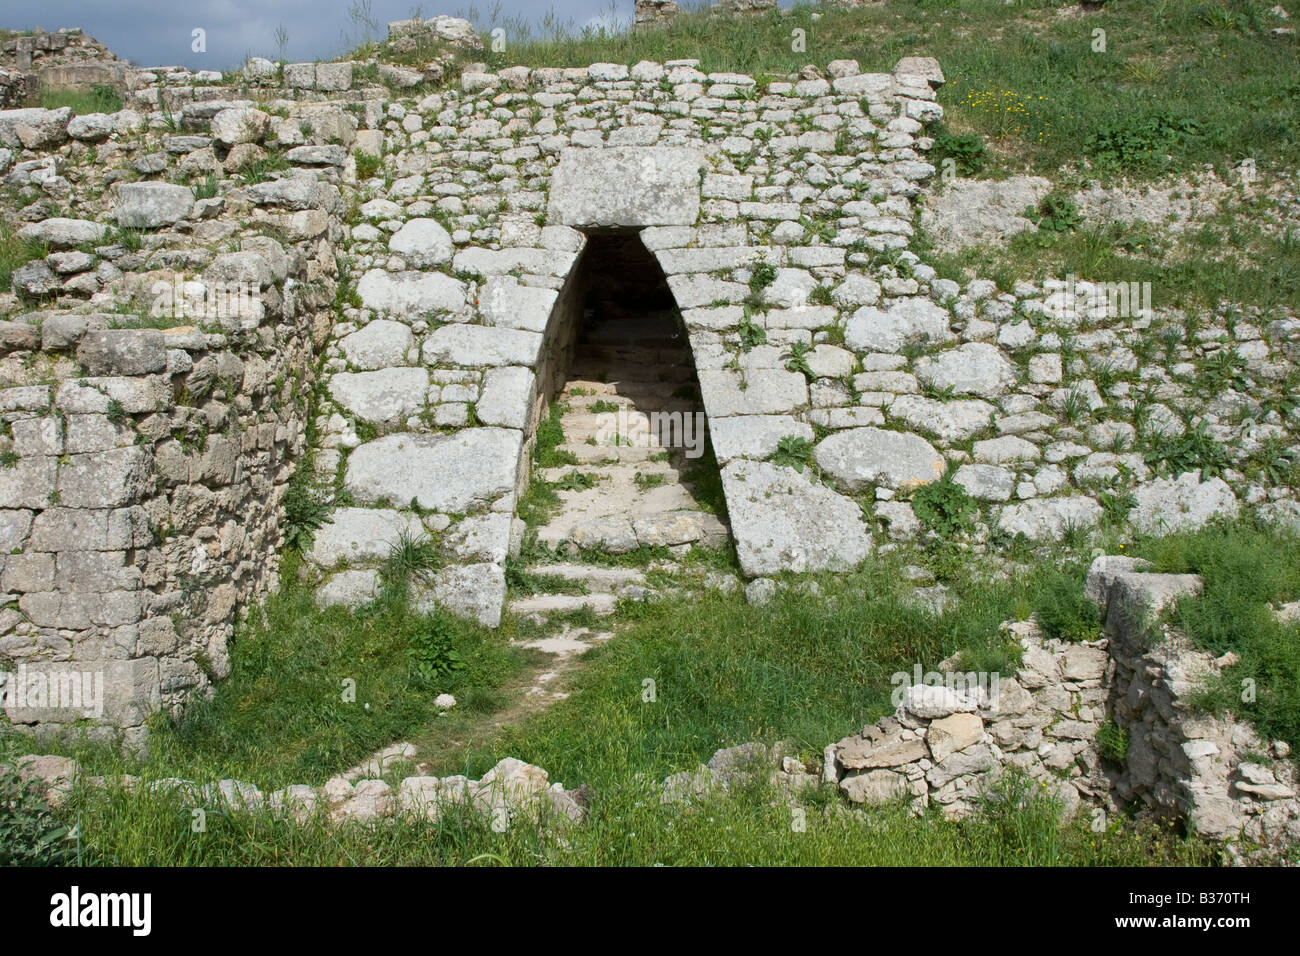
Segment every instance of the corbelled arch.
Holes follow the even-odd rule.
[[[750,245],[745,226],[698,225],[703,202],[701,186],[710,167],[704,150],[686,145],[566,149],[551,177],[546,223],[573,234],[574,252],[547,322],[517,487],[521,494],[527,482],[532,440],[542,415],[558,389],[580,319],[577,283],[589,235],[616,230],[634,230],[665,275],[684,323],[714,450],[723,469],[723,487],[742,570],[751,577],[787,569],[800,571],[853,566],[865,556],[872,541],[856,502],[810,480],[801,472],[764,461],[783,437],[811,439],[814,432],[806,420],[810,402],[808,383],[802,373],[788,369],[782,348],[751,349],[737,359],[726,334],[749,321],[749,287],[710,274],[755,267],[777,258],[771,249]],[[799,300],[766,321],[792,328],[811,329],[826,322],[828,311]]]

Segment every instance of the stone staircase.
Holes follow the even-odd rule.
[[[508,605],[514,613],[540,620],[551,614],[589,609],[600,616],[612,613],[619,597],[641,598],[647,593],[645,575],[637,569],[608,567],[562,562],[533,564],[527,569],[530,575],[553,582],[554,588],[551,593],[535,593],[514,597]]]
[[[557,486],[560,508],[548,521],[536,529],[536,542],[555,555],[590,550],[619,555],[644,546],[663,546],[678,555],[697,545],[716,547],[728,541],[729,528],[700,502],[692,478],[697,468],[713,467],[712,457],[706,458],[707,436],[695,376],[683,333],[674,338],[672,316],[652,313],[588,321],[582,340],[577,344],[559,400],[566,409],[561,419],[564,441],[558,448],[577,463],[539,470],[538,477]],[[644,573],[634,569],[547,559],[527,564],[525,573],[552,580],[554,588],[513,597],[508,605],[515,614],[535,619],[587,609],[601,616],[612,613],[620,596],[641,599],[648,594]],[[561,633],[526,645],[564,655],[578,653],[607,636],[566,625]],[[672,415],[672,431],[658,432],[655,415]]]
[[[707,433],[689,353],[684,340],[664,341],[665,318],[654,315],[597,322],[575,351],[567,381],[559,397],[566,410],[561,420],[565,440],[558,448],[577,463],[541,470],[539,477],[559,486],[560,511],[537,530],[537,542],[553,550],[595,549],[616,555],[643,546],[662,546],[685,550],[694,545],[718,546],[727,540],[728,528],[701,504],[691,477],[694,470],[705,465],[702,458],[707,448]]]

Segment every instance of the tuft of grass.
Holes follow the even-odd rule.
[[[69,107],[74,115],[83,115],[97,113],[114,113],[123,109],[124,103],[122,97],[113,86],[105,84],[93,84],[89,90],[71,89],[43,89],[40,94],[40,107],[47,109],[57,109]]]
[[[921,486],[913,495],[912,506],[918,518],[928,530],[935,532],[945,539],[952,538],[972,530],[978,510],[976,503],[962,486],[952,479],[953,472],[949,471],[941,480]]]
[[[392,547],[380,570],[381,592],[385,601],[404,601],[409,597],[411,585],[424,582],[430,573],[443,563],[436,542],[425,535],[414,535],[404,529]]]
[[[1071,641],[1094,640],[1099,636],[1101,625],[1100,607],[1084,595],[1084,580],[1087,569],[1073,562],[1044,572],[1044,583],[1035,606],[1035,615],[1046,636]]]
[[[381,157],[360,150],[355,153],[356,172],[359,180],[364,180],[374,177],[379,171],[382,165]]]
[[[1129,746],[1129,735],[1127,730],[1116,723],[1113,718],[1103,723],[1097,730],[1096,741],[1101,757],[1122,766],[1126,758]]]
[[[26,263],[44,257],[49,251],[40,243],[22,239],[17,236],[17,230],[6,222],[0,220],[0,292],[12,292],[12,276],[14,271]]]
[[[309,460],[302,460],[290,481],[283,500],[285,514],[283,528],[286,547],[292,551],[304,552],[310,548],[316,531],[330,520],[330,506],[325,498],[322,490],[313,479]]]
[[[534,453],[534,464],[540,468],[548,468],[579,464],[576,457],[571,453],[558,448],[565,441],[561,421],[566,409],[564,405],[557,400],[552,402],[548,410],[547,416],[540,421],[536,430]]]
[[[268,149],[264,157],[247,162],[237,170],[236,175],[244,185],[253,185],[271,179],[274,173],[289,170],[291,165],[284,154],[280,150]]]
[[[990,158],[984,146],[982,137],[978,133],[972,132],[957,134],[941,124],[934,132],[934,144],[930,152],[931,159],[942,168],[945,160],[951,160],[953,170],[960,176],[972,176],[982,171],[988,163]]]

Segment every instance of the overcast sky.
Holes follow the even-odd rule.
[[[355,45],[359,31],[348,13],[358,0],[38,0],[0,0],[0,28],[16,29],[80,27],[122,57],[142,66],[182,64],[193,69],[227,69],[237,66],[248,54],[277,58],[276,29],[282,23],[288,36],[286,56],[291,61],[332,58]],[[537,23],[551,5],[560,17],[580,25],[610,16],[609,0],[502,0],[477,0],[476,26],[490,28],[498,20],[487,13],[497,7],[506,16],[522,14]],[[379,24],[379,36],[384,36],[387,21],[409,18],[417,5],[416,0],[370,0],[372,19]],[[422,15],[466,15],[472,0],[424,0]],[[206,31],[206,53],[192,52],[192,32],[197,28]],[[618,0],[613,8],[622,20],[630,20],[634,0]]]

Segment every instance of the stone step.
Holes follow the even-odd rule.
[[[557,613],[567,613],[588,608],[600,617],[613,613],[617,600],[613,593],[594,593],[583,595],[561,594],[539,594],[515,598],[509,601],[508,606],[511,612],[521,616],[528,616],[538,620]]]
[[[643,546],[659,546],[672,547],[685,544],[696,544],[708,547],[717,547],[725,543],[730,535],[727,526],[715,516],[706,512],[680,509],[636,514],[630,517],[625,513],[596,516],[575,520],[572,513],[565,513],[537,531],[538,542],[558,551],[569,546],[622,555]]]
[[[580,441],[585,445],[589,436],[604,444],[614,445],[614,437],[618,435],[638,443],[645,439],[658,446],[661,438],[679,446],[687,436],[693,441],[702,441],[707,435],[707,423],[703,417],[694,417],[703,409],[662,409],[652,419],[646,411],[629,407],[627,411],[601,412],[574,412],[561,418],[561,426],[568,442]]]
[[[667,461],[650,460],[643,462],[618,462],[594,463],[590,469],[569,465],[552,468],[538,469],[536,473],[540,479],[553,483],[562,482],[566,477],[575,472],[597,476],[597,488],[603,483],[625,479],[636,487],[635,476],[638,472],[643,475],[664,475],[664,481],[660,484],[673,483],[681,483],[679,471],[680,461],[675,468],[674,460]],[[609,490],[615,486],[605,484],[602,490]]]
[[[645,574],[639,570],[631,568],[605,567],[572,563],[549,563],[529,566],[526,570],[531,574],[558,577],[570,581],[585,584],[591,593],[596,594],[616,593],[620,588],[632,585],[640,586],[645,584]]]
[[[665,449],[657,447],[605,446],[566,442],[558,447],[572,454],[580,464],[595,464],[615,462],[646,462],[652,457],[663,453]]]
[[[610,422],[609,416],[625,412],[629,419],[636,415],[648,425],[651,414],[674,413],[686,415],[704,411],[702,405],[693,401],[668,395],[651,399],[615,394],[615,395],[568,399],[571,409],[562,416],[562,423],[566,428],[566,434],[568,427],[595,430]],[[598,401],[618,406],[614,411],[596,411],[592,408]]]
[[[652,471],[648,463],[636,468],[623,464],[609,468],[590,488],[557,490],[564,512],[570,520],[617,515],[632,519],[674,511],[696,511],[699,506],[687,485],[676,479],[672,471]],[[637,473],[643,477],[638,482]]]
[[[646,399],[664,399],[676,397],[680,401],[699,393],[693,378],[661,380],[641,377],[635,379],[610,375],[603,381],[595,378],[569,379],[562,393],[569,401],[580,402],[589,396],[591,400],[621,398],[631,401]],[[588,395],[574,394],[574,388],[583,389]]]
[[[634,386],[639,384],[654,385],[678,385],[694,381],[693,370],[688,368],[676,369],[662,367],[654,368],[631,368],[621,363],[616,365],[598,365],[572,368],[569,380],[605,384],[618,383]]]
[[[575,359],[569,366],[569,378],[588,378],[592,381],[609,381],[618,378],[629,381],[674,382],[692,381],[695,376],[695,369],[690,365],[673,364],[671,358],[655,364],[643,363],[640,358],[634,359],[632,355],[624,356],[608,355],[598,359],[581,360]]]
[[[663,348],[660,340],[654,339],[641,340],[597,345],[584,344],[575,348],[571,367],[577,370],[589,366],[607,363],[616,364],[622,369],[641,367],[657,371],[688,370],[689,366],[684,363],[683,350],[676,348]]]

